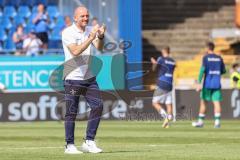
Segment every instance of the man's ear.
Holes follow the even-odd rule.
[[[73,21],[75,22],[79,21],[78,20],[76,16],[73,16]]]

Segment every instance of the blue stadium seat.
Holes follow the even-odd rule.
[[[37,5],[42,4],[45,6],[49,5],[48,4],[48,1],[46,0],[34,0],[33,5]]]
[[[54,17],[55,18],[59,16],[60,14],[58,10],[57,6],[51,5],[53,6],[48,6],[47,9],[47,13],[48,13],[50,17]]]
[[[35,26],[32,21],[33,19],[33,13],[29,18],[27,22],[27,27],[30,27],[28,26],[33,27]]]
[[[13,27],[13,26],[9,18],[7,17],[3,17],[1,18],[0,19],[0,23],[5,29],[9,29]]]
[[[34,3],[34,0],[20,0],[20,4],[19,5],[29,6],[32,7]]]
[[[51,49],[61,49],[62,47],[62,45],[61,40],[49,40],[48,44],[48,48]]]
[[[54,29],[56,25],[54,21],[50,21],[49,25],[48,23],[48,27],[51,31],[52,30]]]
[[[4,7],[5,5],[5,0],[0,0],[0,7]]]
[[[57,6],[58,5],[58,1],[60,0],[48,0],[48,5],[53,5]]]
[[[24,27],[24,33],[29,33],[34,30],[34,26],[32,25],[26,25],[26,27]]]
[[[18,16],[20,16],[26,18],[30,17],[31,13],[31,12],[28,6],[19,6],[18,11]]]
[[[38,6],[33,6],[32,10],[32,14],[39,12],[37,10]]]
[[[10,6],[15,6],[16,7],[20,5],[21,0],[5,0],[5,5]]]
[[[3,25],[0,25],[0,30],[4,30],[5,32],[5,27],[4,29]]]
[[[16,16],[17,14],[15,9],[14,6],[5,6],[3,12],[4,16],[8,17],[12,17],[12,18]]]
[[[49,21],[48,28],[51,30],[56,26],[55,21],[56,20],[52,17],[49,17]]]
[[[54,40],[61,40],[61,36],[62,28],[58,27],[55,27],[51,33],[49,39]]]
[[[56,27],[63,28],[65,26],[64,17],[62,16],[58,16],[56,22]]]
[[[4,49],[10,50],[13,51],[11,50],[16,50],[15,44],[14,43],[11,38],[8,38],[4,43]]]
[[[0,30],[0,41],[5,41],[7,38],[6,32],[4,30]]]
[[[20,25],[21,24],[24,28],[26,25],[26,23],[24,17],[17,15],[19,16],[14,17],[13,25],[14,24],[16,26]]]
[[[12,37],[15,31],[16,31],[16,27],[15,26],[11,28],[8,32],[8,37]]]

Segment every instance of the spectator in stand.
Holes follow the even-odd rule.
[[[232,65],[232,72],[230,77],[231,81],[231,87],[233,88],[240,89],[240,65],[237,63],[236,63]]]
[[[65,16],[64,19],[65,24],[65,28],[71,25],[72,25],[72,21],[70,17],[71,16]]]
[[[70,17],[71,16],[65,16],[64,19],[64,26],[61,27],[61,31],[62,31],[66,28],[72,25],[72,21]]]
[[[98,24],[98,18],[97,17],[93,17],[91,21],[91,25],[94,26]]]
[[[23,43],[23,49],[25,52],[27,56],[34,56],[39,55],[40,50],[43,43],[42,42],[36,35],[32,30],[29,34],[28,38],[25,39]]]
[[[42,46],[43,49],[47,49],[48,45],[48,24],[49,20],[48,13],[45,12],[45,9],[43,4],[39,4],[38,7],[38,14],[37,12],[34,16],[33,14],[33,18],[32,21],[34,25],[35,23],[35,29],[36,35],[42,42],[43,43]]]
[[[16,51],[15,53],[16,55],[20,55],[22,52],[23,46],[23,42],[27,35],[25,34],[23,30],[23,26],[22,25],[18,25],[17,28],[12,37],[13,42],[14,42],[16,47]]]

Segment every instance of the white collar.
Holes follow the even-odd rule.
[[[80,33],[84,33],[86,30],[86,29],[85,27],[85,31],[81,31],[74,22],[73,24],[72,24],[75,31]]]

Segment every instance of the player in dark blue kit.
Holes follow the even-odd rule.
[[[214,128],[219,128],[220,126],[221,108],[220,101],[222,101],[221,84],[221,75],[225,73],[226,71],[224,63],[222,57],[214,53],[214,47],[215,47],[213,43],[209,42],[207,45],[208,51],[207,49],[207,54],[203,57],[202,64],[199,75],[198,80],[197,92],[201,90],[201,101],[198,119],[197,123],[196,121],[191,124],[195,127],[203,127],[204,123],[203,122],[205,115],[206,110],[205,101],[208,101],[213,102],[214,106],[214,117],[215,119]],[[204,80],[203,85],[202,87],[201,83],[204,76]]]
[[[153,106],[164,119],[164,122],[162,126],[163,128],[167,128],[169,127],[169,123],[172,119],[172,92],[173,84],[172,86],[173,80],[173,76],[174,70],[176,65],[174,60],[170,57],[170,48],[167,46],[162,49],[162,57],[157,58],[157,62],[154,58],[151,58],[151,62],[153,63],[153,67],[154,71],[157,67],[158,70],[157,87],[154,93],[152,101]],[[166,105],[167,111],[167,112],[164,110],[163,105]]]

